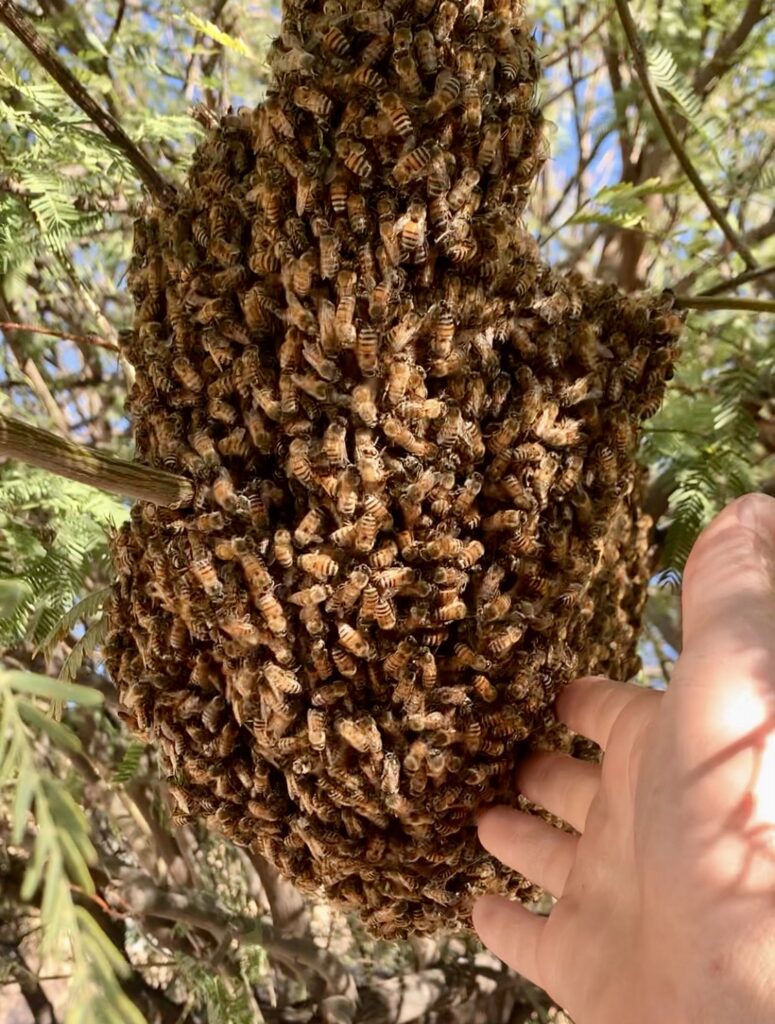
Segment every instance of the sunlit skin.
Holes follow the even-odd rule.
[[[564,833],[536,817],[508,808],[489,809],[478,822],[481,842],[494,855],[558,897],[547,919],[501,897],[481,897],[474,909],[474,925],[485,944],[513,968],[545,989],[580,1024],[762,1024],[775,1020],[775,499],[755,494],[735,501],[700,535],[686,567],[682,594],[683,650],[665,694],[598,678],[581,679],[568,686],[556,704],[559,717],[577,732],[598,742],[605,752],[600,767],[559,754],[537,754],[518,769],[517,786],[529,798],[567,821],[581,836]]]

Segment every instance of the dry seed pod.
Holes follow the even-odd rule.
[[[636,451],[640,418],[658,409],[682,324],[666,296],[621,297],[614,288],[547,271],[519,220],[543,157],[540,115],[533,108],[538,62],[519,4],[419,0],[410,8],[344,12],[313,0],[271,53],[273,76],[266,101],[250,114],[223,117],[201,144],[175,210],[150,210],[138,222],[129,286],[137,307],[134,329],[122,344],[138,375],[129,403],[139,461],[190,475],[196,501],[169,516],[138,504],[114,541],[117,573],[105,655],[128,723],[158,743],[181,816],[197,816],[273,861],[307,892],[321,889],[361,913],[369,927],[387,938],[466,923],[473,899],[484,890],[527,898],[531,885],[482,855],[472,823],[483,804],[513,799],[507,769],[524,750],[567,742],[546,718],[558,688],[577,671],[629,676],[648,576],[646,519],[641,515]],[[190,246],[182,252],[175,231],[190,223]]]

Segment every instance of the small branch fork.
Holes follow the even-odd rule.
[[[173,506],[190,503],[193,498],[193,486],[187,479],[159,469],[118,459],[109,454],[80,445],[17,419],[0,414],[0,456],[15,458],[61,476],[130,498],[147,501],[162,506]]]
[[[36,30],[33,25],[13,0],[0,0],[0,23],[6,26],[32,54],[41,66],[79,107],[111,143],[125,156],[149,191],[160,204],[167,206],[172,205],[176,194],[174,188],[163,179],[150,161],[132,141],[113,116],[99,105]]]
[[[630,10],[628,0],[615,0],[616,7],[633,56],[635,68],[645,93],[667,141],[682,169],[734,250],[742,257],[747,268],[752,269],[757,268],[757,262],[750,249],[734,230],[721,209],[711,195],[690,160],[682,144],[656,89],[651,81],[643,45],[634,19]]]

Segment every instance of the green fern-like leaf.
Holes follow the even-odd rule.
[[[90,620],[101,611],[110,593],[110,587],[105,587],[91,593],[79,601],[60,618],[56,626],[47,637],[43,644],[44,651],[48,656],[56,644],[61,640],[82,620]]]
[[[655,85],[665,92],[674,100],[684,117],[702,137],[720,168],[724,170],[724,164],[717,148],[717,140],[723,137],[724,132],[723,125],[703,110],[702,102],[678,67],[672,53],[662,46],[655,44],[648,47],[646,53],[650,76]]]
[[[60,671],[60,678],[67,680],[74,680],[86,657],[92,657],[100,646],[104,643],[107,635],[107,618],[103,616],[89,627],[84,634],[75,644],[65,660]]]
[[[146,749],[146,745],[137,741],[133,741],[127,747],[120,762],[112,774],[112,782],[117,785],[124,785],[133,779],[138,773],[141,761]]]

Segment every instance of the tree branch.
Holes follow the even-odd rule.
[[[712,197],[690,160],[675,130],[668,114],[651,80],[641,38],[629,7],[628,0],[615,0],[616,7],[632,52],[635,68],[647,98],[668,143],[681,167],[712,216],[733,248],[739,253],[748,268],[753,268],[757,266],[756,260],[748,247],[732,228],[723,212]]]
[[[61,476],[131,498],[148,501],[163,506],[173,506],[190,503],[193,497],[193,486],[187,479],[162,470],[118,459],[109,454],[82,446],[19,420],[0,414],[0,455],[18,459]]]
[[[176,195],[175,189],[160,176],[151,162],[132,141],[112,115],[95,102],[84,87],[60,59],[13,0],[0,0],[0,20],[27,48],[38,62],[116,148],[120,150],[134,168],[152,195],[163,205],[171,205]]]
[[[702,274],[707,272],[725,259],[728,255],[727,251],[722,250],[711,259],[691,271],[673,285],[675,291],[680,292],[691,286]],[[743,236],[745,243],[751,246],[757,245],[766,240],[775,234],[775,213],[773,213],[768,220],[748,230]]]
[[[723,35],[715,52],[707,64],[695,73],[693,85],[696,91],[703,96],[707,94],[714,79],[718,78],[728,70],[736,52],[743,44],[758,23],[766,18],[768,12],[764,10],[761,0],[749,0],[741,19],[736,28],[730,33]]]
[[[675,296],[674,305],[679,309],[718,310],[738,310],[762,312],[775,314],[775,301],[746,298],[703,296],[680,296]]]
[[[733,290],[746,283],[775,274],[775,264],[769,264],[769,265],[746,271],[728,280],[723,280],[699,293],[702,296],[711,296],[721,294],[728,291]]]
[[[53,1006],[44,991],[40,983],[41,979],[35,974],[25,960],[20,948],[16,947],[9,954],[11,972],[15,981],[19,986],[20,990],[35,1024],[57,1024],[57,1019]]]
[[[28,324],[5,321],[0,321],[0,330],[5,331],[9,329],[18,330],[41,334],[61,339],[77,341],[81,343],[93,345],[115,352],[119,351],[118,346],[104,340],[95,335],[83,335],[53,330],[44,325],[39,326]]]
[[[183,893],[158,887],[149,876],[134,873],[113,888],[116,907],[124,906],[132,916],[143,917],[150,916],[178,922],[207,932],[219,943],[230,940],[254,942],[262,947],[270,958],[289,964],[301,964],[322,978],[326,986],[326,1002],[335,1014],[331,1019],[347,1024],[353,1020],[358,1005],[358,991],[353,974],[338,957],[319,947],[310,939],[285,938],[278,935],[273,927],[246,915],[231,915],[211,894],[204,892]]]

